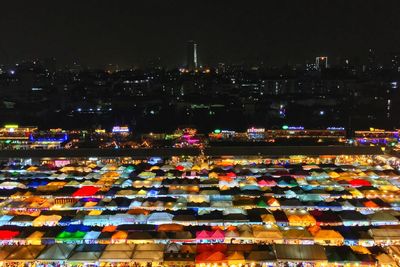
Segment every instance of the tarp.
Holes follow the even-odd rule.
[[[319,245],[296,245],[276,244],[274,246],[276,253],[277,259],[283,261],[305,262],[326,261],[327,259],[325,252],[323,247]]]
[[[50,260],[54,261],[63,260],[67,260],[69,257],[75,246],[76,245],[70,244],[55,244],[47,247],[42,251],[38,257],[39,260]]]
[[[125,260],[129,261],[132,257],[135,246],[134,244],[112,244],[107,246],[100,257],[100,261]]]
[[[11,246],[1,246],[0,249],[0,261],[6,259],[8,255],[18,247],[14,245]]]
[[[177,232],[178,231],[183,231],[184,229],[183,225],[177,224],[162,224],[161,226],[160,224],[157,230],[160,231],[168,232],[173,231]]]
[[[164,251],[165,247],[165,245],[163,244],[158,244],[151,243],[147,244],[140,244],[136,245],[135,250],[136,251]]]
[[[292,239],[312,239],[312,237],[310,233],[307,230],[303,229],[304,230],[296,229],[290,229],[282,231],[282,233],[285,238]]]
[[[177,253],[181,251],[181,245],[179,245],[176,243],[171,243],[167,245],[165,249],[165,252],[170,253]]]
[[[135,250],[132,256],[132,260],[139,262],[158,262],[163,261],[164,256],[164,252],[162,251],[139,251]]]
[[[247,257],[247,261],[254,262],[272,262],[276,261],[276,257],[275,254],[272,249],[270,251],[266,250],[258,251],[251,251]]]
[[[270,240],[282,239],[283,237],[282,233],[278,230],[253,230],[253,234],[254,238],[263,239],[272,239]]]
[[[157,224],[155,225],[163,224],[167,224],[172,223],[172,222],[174,215],[171,214],[166,212],[155,212],[151,214],[150,214],[147,219],[147,223],[152,224]]]
[[[90,231],[86,233],[84,237],[85,240],[95,240],[100,236],[101,232],[99,231]]]
[[[339,233],[333,230],[320,230],[315,234],[314,238],[315,242],[320,243],[326,244],[327,243],[337,244],[341,244],[345,241],[344,240],[343,236]]]
[[[225,233],[225,237],[230,238],[238,237],[240,236],[239,232],[238,232],[235,230],[230,230],[232,231],[228,231]]]
[[[75,248],[71,255],[69,259],[69,261],[75,261],[90,262],[97,261],[105,247],[104,245],[80,245],[76,247]]]
[[[36,258],[45,247],[44,245],[30,245],[28,246],[20,246],[15,249],[6,259],[7,260],[15,260],[13,261],[22,260],[32,260],[36,259]]]
[[[379,266],[393,266],[393,267],[397,266],[395,260],[391,257],[388,255],[384,253],[382,253],[375,257],[378,261]]]
[[[372,225],[381,225],[394,224],[398,224],[399,222],[399,220],[388,212],[389,211],[378,211],[374,213],[366,216],[370,219]]]

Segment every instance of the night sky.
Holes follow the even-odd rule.
[[[391,53],[400,51],[400,1],[382,0],[303,0],[252,1],[212,0],[192,1],[186,0],[100,1],[86,0],[28,1],[10,0],[1,2],[0,15],[0,64],[10,64],[24,59],[56,57],[58,62],[69,63],[76,61],[93,66],[109,63],[115,63],[125,66],[143,65],[149,60],[159,57],[166,66],[182,65],[185,60],[185,42],[191,38],[199,43],[199,57],[202,64],[253,62],[263,61],[267,64],[299,63],[313,59],[317,55],[328,55],[333,61],[340,56],[351,58],[355,56],[365,58],[368,48],[374,48],[379,58],[387,59]]]

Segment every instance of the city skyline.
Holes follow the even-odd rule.
[[[366,53],[363,57],[353,56],[338,56],[336,57],[326,56],[331,53],[317,55],[298,62],[288,62],[280,64],[272,64],[271,62],[257,61],[242,61],[238,62],[222,61],[214,63],[204,63],[199,55],[199,43],[194,40],[187,40],[182,50],[185,55],[183,61],[176,65],[167,65],[161,57],[152,58],[141,64],[132,63],[130,64],[121,64],[113,62],[106,62],[99,64],[84,63],[78,60],[73,60],[68,62],[62,61],[55,57],[38,57],[26,58],[12,62],[8,60],[8,64],[4,64],[4,62],[0,62],[0,72],[14,72],[19,65],[29,64],[52,65],[55,71],[60,71],[68,69],[85,70],[105,70],[113,72],[118,71],[147,69],[155,68],[168,70],[185,69],[189,71],[204,69],[217,69],[221,66],[241,67],[255,70],[259,68],[270,69],[278,69],[291,67],[295,70],[320,70],[330,68],[346,68],[350,67],[356,69],[362,72],[376,70],[391,69],[400,72],[400,53],[390,53],[385,57],[379,57],[377,51],[372,48],[367,49]]]
[[[14,1],[6,3],[0,14],[4,35],[0,43],[0,62],[7,65],[25,59],[54,57],[63,64],[77,61],[81,63],[96,66],[111,63],[123,66],[146,65],[150,60],[159,58],[167,66],[183,66],[186,61],[185,44],[189,39],[201,44],[199,52],[200,64],[215,65],[221,62],[235,63],[246,62],[263,62],[269,65],[277,65],[301,63],[307,60],[311,61],[317,56],[324,55],[333,60],[339,57],[362,58],[367,56],[369,48],[373,48],[383,61],[390,61],[391,54],[399,52],[400,39],[397,33],[400,27],[395,15],[400,3],[386,0],[384,4],[373,1],[336,1],[332,3],[325,1],[311,1],[307,3],[290,3],[284,0],[277,3],[267,3],[259,1],[253,1],[246,5],[221,1],[214,3],[207,1],[195,5],[178,1],[172,4],[153,1],[138,3],[121,2],[117,5],[104,2],[95,3],[88,1],[74,5],[64,2],[55,4],[48,1],[29,3]]]

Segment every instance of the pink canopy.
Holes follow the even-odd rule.
[[[197,231],[196,234],[196,239],[210,239],[211,234],[212,232],[204,230],[200,231]]]
[[[211,233],[210,238],[213,239],[224,239],[225,237],[225,235],[223,231],[218,229],[218,230],[215,231]]]

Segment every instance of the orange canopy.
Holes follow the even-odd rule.
[[[163,225],[159,225],[158,230],[160,232],[174,232],[183,231],[184,229],[183,225],[177,224],[161,224]]]
[[[107,226],[105,226],[102,230],[102,232],[115,232],[117,228],[117,226],[111,225]]]
[[[145,209],[137,208],[135,209],[128,210],[128,212],[126,213],[133,215],[141,215],[139,214],[147,215],[151,212],[150,211]]]

